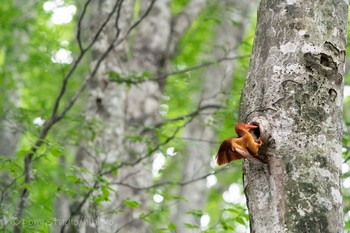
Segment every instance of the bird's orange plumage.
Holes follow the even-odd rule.
[[[221,144],[216,156],[217,164],[222,165],[230,162],[236,160],[244,158],[257,158],[261,160],[258,156],[258,151],[262,144],[260,137],[258,144],[248,130],[256,128],[259,126],[240,123],[235,124],[235,130],[239,138],[233,138],[224,140]]]

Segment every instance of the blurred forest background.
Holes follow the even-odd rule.
[[[221,140],[234,136],[234,125],[237,121],[241,92],[248,69],[255,29],[257,2],[237,0],[212,1],[194,0],[151,1],[131,0],[100,1],[42,0],[27,1],[9,0],[0,4],[0,189],[0,225],[2,231],[47,232],[64,232],[76,230],[109,228],[116,232],[249,232],[249,221],[242,186],[242,162],[238,161],[219,168],[213,160]],[[343,124],[343,189],[345,229],[350,231],[350,74],[348,65],[346,70]]]

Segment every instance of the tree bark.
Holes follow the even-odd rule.
[[[18,108],[20,107],[23,82],[23,63],[20,59],[27,56],[26,46],[29,42],[29,35],[32,30],[29,23],[25,23],[21,28],[16,27],[4,28],[4,31],[12,35],[10,40],[9,35],[2,35],[2,39],[7,40],[4,45],[5,51],[4,60],[0,71],[1,75],[0,88],[1,86],[0,101],[0,156],[5,156],[12,160],[15,156],[18,145],[23,129],[22,124],[19,120],[19,113]],[[15,210],[13,208],[14,204],[13,185],[15,179],[9,169],[0,171],[0,224],[2,231],[8,227],[12,228],[9,218],[13,215]],[[30,22],[37,15],[35,10],[28,11],[27,9],[34,9],[34,3],[16,0],[8,3],[9,9],[5,9],[3,14],[7,14],[11,11],[16,10],[21,17],[22,22]],[[1,157],[1,163],[5,162]],[[6,19],[3,23],[6,23]]]
[[[261,156],[267,156],[267,164],[252,160],[244,161],[244,187],[248,203],[251,232],[343,232],[341,183],[342,147],[342,117],[343,83],[348,12],[348,2],[343,0],[309,1],[280,1],[262,0],[258,12],[258,21],[250,68],[241,99],[240,117],[241,121],[252,122],[258,125],[260,132],[254,131],[262,137],[264,145],[259,152]]]
[[[107,201],[102,202],[99,206],[90,201],[85,204],[79,215],[90,221],[79,226],[79,231],[119,232],[123,233],[134,232],[142,233],[150,231],[148,224],[141,218],[141,214],[148,214],[150,210],[151,198],[148,192],[128,187],[143,187],[151,185],[153,181],[151,166],[152,162],[149,153],[157,143],[156,135],[150,130],[144,130],[154,126],[161,121],[159,110],[164,83],[166,66],[175,49],[177,43],[189,25],[191,21],[205,4],[205,0],[193,0],[199,4],[194,9],[195,14],[189,14],[189,24],[184,26],[177,20],[171,20],[170,0],[158,1],[147,0],[142,2],[138,18],[147,13],[147,15],[134,30],[133,40],[127,40],[115,47],[108,57],[103,60],[96,76],[91,85],[89,101],[86,115],[87,121],[95,124],[91,133],[94,137],[83,140],[77,155],[78,164],[89,172],[82,175],[83,179],[88,182],[90,187],[97,189],[94,195],[103,193],[94,183],[97,175],[102,173],[107,180],[109,193]],[[108,46],[112,44],[119,27],[120,33],[119,38],[124,38],[126,31],[131,27],[134,12],[134,0],[120,1],[123,5],[119,19],[117,11],[94,48],[92,67],[97,63]],[[111,81],[107,75],[111,71],[126,77],[136,75],[141,76],[146,72],[160,78],[155,81],[145,81],[131,87]],[[108,15],[116,1],[107,0],[99,5],[96,19]],[[123,165],[117,170],[117,174],[103,172],[119,163]],[[140,204],[137,208],[132,208],[124,203],[130,199]],[[142,140],[131,141],[130,137],[137,137]],[[101,25],[102,18],[96,26]],[[151,11],[146,10],[152,5]],[[118,28],[114,25],[118,21]],[[174,37],[175,32],[179,38]],[[96,222],[90,222],[93,218]],[[117,185],[121,183],[128,185]]]
[[[91,8],[97,9],[92,13],[91,22],[92,34],[97,33],[105,21],[107,23],[105,28],[96,42],[93,48],[91,69],[93,70],[101,59],[101,64],[93,80],[91,80],[89,88],[89,98],[87,108],[85,115],[87,121],[91,127],[85,134],[76,156],[77,164],[89,172],[80,174],[86,185],[92,189],[96,189],[91,196],[97,196],[102,192],[94,183],[97,176],[102,172],[104,167],[127,160],[127,153],[123,145],[123,136],[126,130],[126,126],[124,121],[125,115],[127,88],[122,84],[118,84],[109,80],[108,73],[111,71],[122,74],[128,67],[127,55],[128,51],[126,41],[122,42],[113,48],[106,58],[102,58],[109,46],[124,37],[128,29],[131,25],[131,21],[133,16],[134,0],[128,0],[126,1],[100,1],[95,3]],[[112,189],[108,197],[108,201],[97,204],[90,196],[87,201],[80,210],[79,205],[83,200],[76,200],[70,207],[71,215],[77,215],[77,219],[86,219],[75,230],[79,232],[110,232],[115,231],[128,221],[117,221],[118,216],[114,212],[123,204],[121,198],[118,198],[118,186],[110,184],[116,180],[116,177],[109,175],[103,178],[107,179],[107,186]],[[111,19],[107,22],[107,18],[111,14]],[[123,14],[118,15],[119,8]],[[112,226],[108,223],[114,223]]]
[[[221,22],[216,31],[216,37],[213,46],[212,60],[223,58],[225,57],[230,58],[237,56],[237,48],[250,24],[251,18],[251,14],[256,8],[256,3],[253,1],[247,4],[239,0],[227,0],[219,3],[221,15]],[[195,179],[206,174],[210,171],[211,151],[212,146],[211,141],[215,141],[216,137],[214,130],[207,125],[216,109],[209,109],[205,111],[186,126],[184,136],[186,138],[193,139],[186,143],[186,156],[183,162],[183,171],[182,182]],[[206,69],[201,94],[195,93],[192,99],[197,99],[200,95],[199,103],[199,107],[203,107],[208,105],[219,106],[226,102],[232,82],[232,76],[236,60],[221,61],[220,64],[211,66]],[[185,201],[179,202],[174,213],[172,219],[180,233],[192,232],[194,230],[183,227],[185,223],[200,226],[200,219],[192,217],[187,213],[194,210],[204,210],[207,199],[207,194],[208,190],[205,178],[190,185],[180,187],[179,196],[185,197]],[[232,20],[238,23],[234,27],[232,24]]]
[[[163,1],[156,1],[150,13],[143,21],[136,34],[136,39],[133,45],[132,58],[129,62],[128,71],[132,71],[137,73],[150,72],[159,77],[164,71],[167,60],[167,45],[170,34],[170,24],[171,18],[169,0]],[[133,136],[140,136],[156,143],[157,143],[156,135],[152,132],[144,133],[145,128],[153,126],[161,120],[159,108],[162,94],[162,82],[148,81],[136,86],[132,86],[126,94],[124,123],[125,131],[124,137]],[[134,210],[128,210],[124,208],[123,213],[117,215],[117,222],[127,224],[120,232],[124,233],[133,232],[138,232],[143,233],[150,232],[149,226],[145,221],[140,218],[140,214],[146,214],[150,211],[151,197],[147,192],[134,190],[127,187],[118,186],[118,200],[125,200],[129,198],[141,203],[140,207]],[[152,159],[151,156],[133,166],[119,170],[118,181],[138,187],[150,186],[153,182],[152,171]],[[151,144],[147,144],[147,140],[136,142],[129,141],[124,139],[126,153],[123,160],[132,161],[145,155],[149,149],[153,149]],[[151,1],[142,1],[141,6],[144,11]]]

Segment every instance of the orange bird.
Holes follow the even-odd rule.
[[[240,123],[235,124],[235,130],[239,138],[232,138],[224,140],[220,146],[219,150],[216,156],[217,164],[222,165],[230,162],[234,160],[245,158],[256,158],[262,161],[258,154],[258,149],[262,146],[262,142],[259,136],[258,144],[248,130],[256,128],[259,126]]]

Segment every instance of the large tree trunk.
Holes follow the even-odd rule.
[[[342,200],[341,187],[342,117],[343,80],[348,12],[348,1],[338,0],[279,1],[261,0],[256,34],[250,68],[241,101],[240,121],[253,122],[259,125],[264,145],[260,152],[260,156],[267,156],[267,165],[254,160],[244,161],[244,187],[248,202],[251,232],[342,232]]]
[[[219,3],[221,14],[221,22],[216,31],[216,37],[213,46],[214,49],[211,60],[220,59],[225,57],[229,60],[220,62],[220,64],[208,67],[203,81],[202,94],[194,93],[196,96],[200,96],[199,103],[199,109],[207,106],[218,107],[226,102],[227,95],[232,84],[232,76],[235,64],[235,60],[228,59],[237,56],[237,48],[250,24],[251,18],[251,14],[256,8],[256,3],[253,1],[249,3],[244,3],[240,0],[227,0]],[[210,171],[211,152],[212,146],[211,141],[215,141],[216,136],[214,130],[208,127],[208,123],[216,109],[209,108],[191,122],[186,126],[184,136],[190,140],[186,144],[186,156],[183,162],[183,175],[182,179],[184,182],[198,178],[206,174]],[[173,221],[180,232],[193,232],[193,229],[184,228],[185,223],[200,226],[200,219],[193,217],[187,213],[194,210],[204,210],[207,199],[207,188],[205,178],[188,185],[180,187],[179,196],[185,197],[185,201],[179,202],[173,215]],[[234,26],[232,24],[232,19],[238,23]]]

